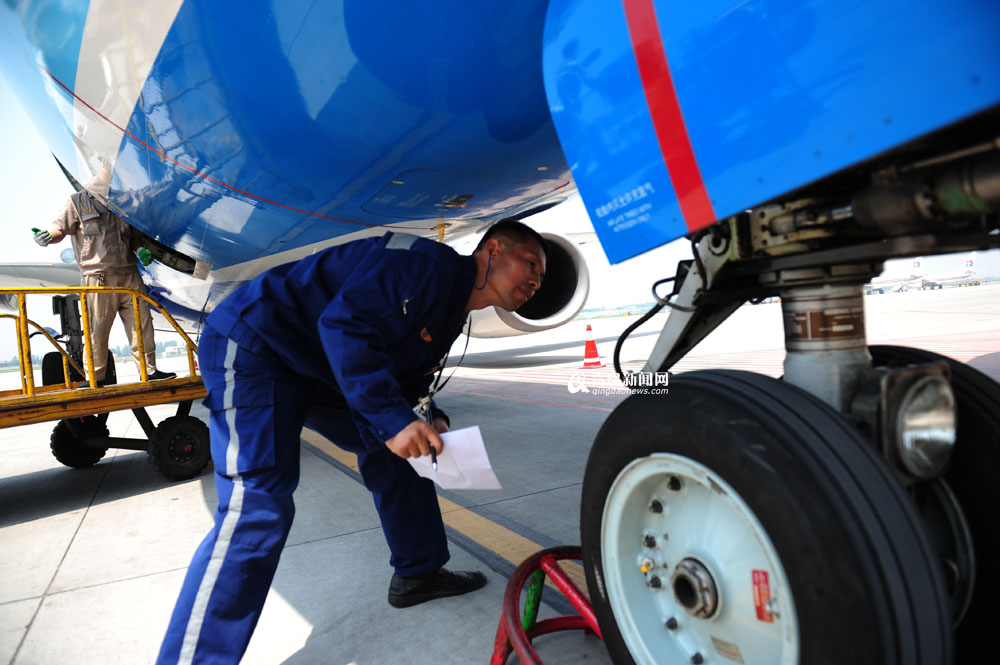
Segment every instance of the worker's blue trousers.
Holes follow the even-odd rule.
[[[207,327],[200,341],[199,362],[208,393],[205,403],[211,410],[211,445],[219,501],[214,527],[196,551],[183,584],[157,663],[235,664],[240,661],[258,619],[294,516],[293,494],[299,479],[300,432],[304,424],[356,455],[365,486],[372,492],[391,555],[390,563],[399,575],[410,576],[438,570],[450,556],[433,482],[419,477],[408,463],[386,449],[368,453],[344,404],[323,397],[321,387],[296,375],[268,350],[252,353]]]

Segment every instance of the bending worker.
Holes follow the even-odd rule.
[[[298,483],[301,428],[306,425],[357,456],[364,484],[372,493],[394,567],[387,599],[393,607],[407,607],[433,599],[471,592],[487,583],[482,572],[453,572],[442,568],[450,556],[433,482],[419,476],[404,459],[442,451],[449,420],[431,401],[427,422],[414,413],[471,310],[494,306],[515,311],[541,286],[546,260],[543,240],[532,229],[512,220],[491,226],[472,255],[463,257],[446,245],[409,235],[391,233],[334,246],[302,260],[271,269],[237,289],[209,315],[199,345],[199,362],[208,394],[204,402],[210,410],[211,447],[219,502],[213,529],[197,549],[187,573],[157,663],[237,663],[241,659],[263,605],[294,515],[292,494]]]
[[[132,230],[120,217],[101,203],[86,188],[70,196],[63,211],[52,224],[50,230],[35,232],[34,241],[41,246],[61,242],[65,236],[71,237],[75,257],[81,272],[83,286],[116,286],[132,289],[145,295],[146,289],[138,271],[136,255],[133,251]],[[106,375],[110,330],[116,314],[122,319],[137,367],[141,361],[137,338],[134,334],[134,312],[131,293],[88,293],[86,297],[90,327],[95,380],[102,385]],[[148,380],[173,379],[177,374],[159,371],[156,366],[154,333],[148,304],[140,299],[140,321]]]

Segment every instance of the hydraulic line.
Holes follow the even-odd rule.
[[[657,304],[652,308],[637,321],[628,327],[621,335],[617,341],[613,356],[613,362],[614,368],[620,379],[625,382],[625,375],[621,368],[620,361],[620,352],[623,345],[628,336],[637,328],[661,311],[665,306],[679,311],[690,312],[696,308],[687,307],[671,303],[668,295],[666,299],[657,294],[657,289],[660,285],[671,282],[676,281],[676,276],[659,280],[653,284],[652,289],[653,296]]]

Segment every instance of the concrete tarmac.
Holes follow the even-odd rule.
[[[392,609],[384,599],[392,569],[374,508],[349,455],[309,431],[303,435],[296,519],[268,600],[244,663],[346,665],[488,663],[505,585],[515,565],[541,546],[579,543],[578,500],[589,446],[603,421],[625,393],[570,392],[572,381],[609,386],[610,369],[581,371],[586,324],[590,322],[600,353],[609,361],[618,334],[636,317],[574,322],[558,330],[503,340],[471,340],[461,365],[438,400],[456,427],[479,424],[503,490],[439,492],[452,550],[451,569],[484,569],[490,583],[478,592],[402,610]],[[140,665],[153,662],[190,556],[208,529],[216,501],[211,472],[186,482],[166,482],[147,464],[144,453],[111,450],[99,464],[79,471],[61,466],[47,449],[52,423],[0,431],[4,463],[0,471],[0,662],[12,665]],[[916,346],[951,355],[1000,380],[1000,286],[878,295],[866,298],[870,342]],[[745,306],[674,368],[730,367],[781,375],[782,347],[780,305]],[[540,638],[535,646],[546,663],[610,663],[599,639],[571,632]],[[638,368],[655,341],[663,316],[658,316],[629,339],[622,356],[626,367]],[[130,412],[117,412],[108,421],[113,435],[141,437],[141,429]],[[546,590],[541,616],[552,616],[569,609],[554,590]],[[154,422],[173,414],[173,406],[151,408]],[[452,365],[463,352],[463,337],[452,352]],[[580,566],[568,565],[571,576],[582,579]],[[118,366],[121,374],[135,373],[130,363]],[[207,420],[207,412],[198,404],[192,413]],[[169,370],[178,359],[160,361]]]

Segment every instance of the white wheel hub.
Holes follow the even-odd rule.
[[[632,461],[617,477],[608,495],[602,520],[601,547],[603,566],[603,586],[623,638],[638,665],[665,663],[735,662],[747,665],[797,664],[799,647],[796,613],[786,574],[769,537],[752,511],[727,482],[705,466],[679,455],[658,453]]]

